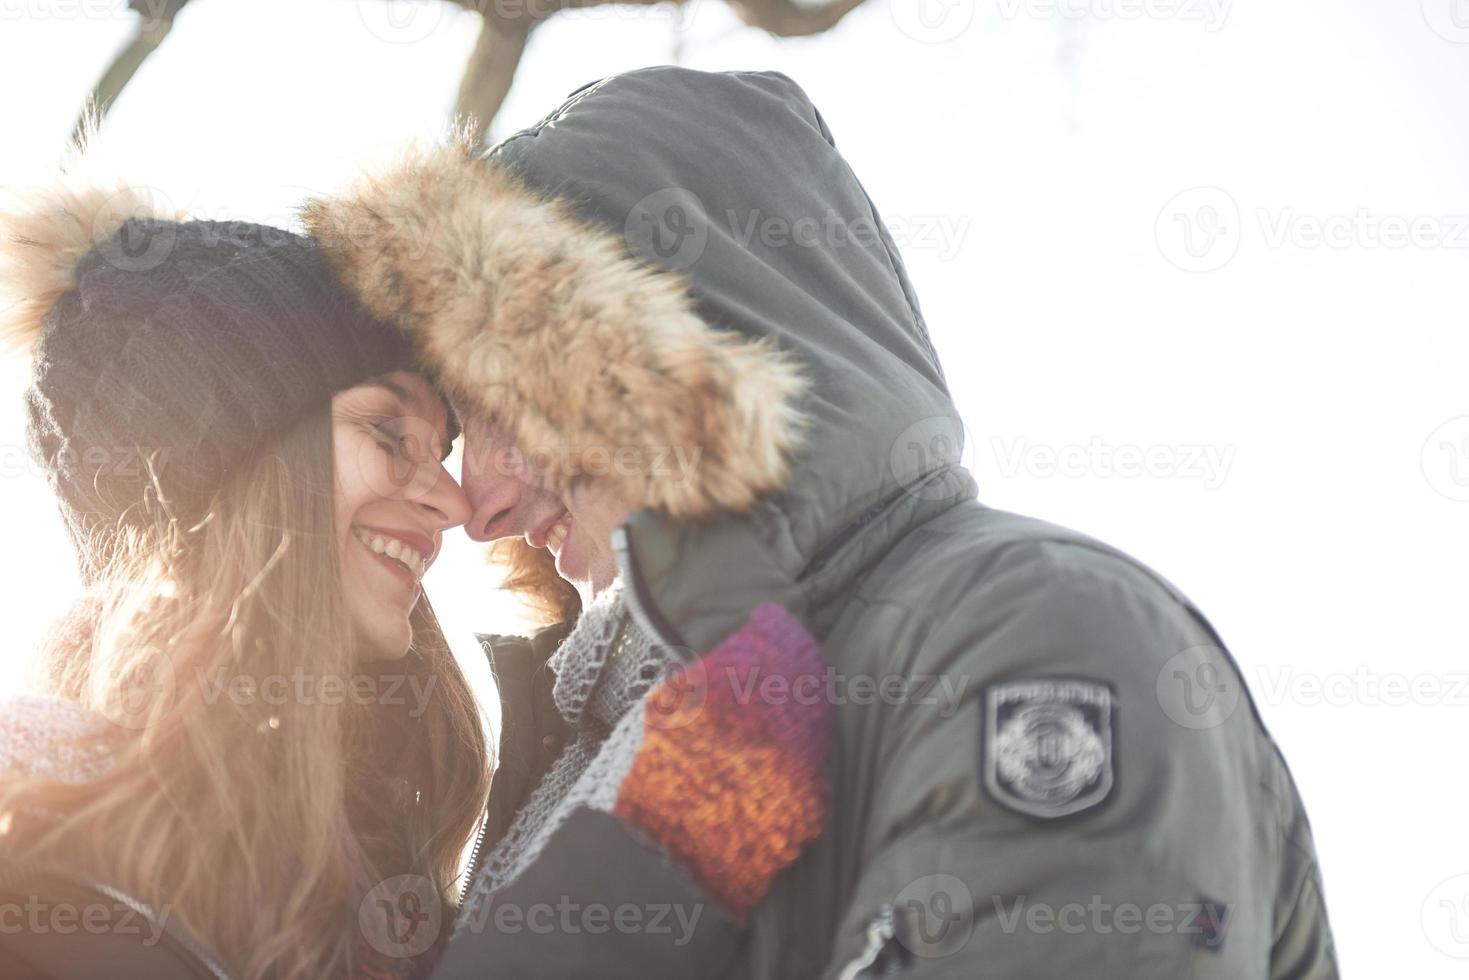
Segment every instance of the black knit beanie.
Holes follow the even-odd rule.
[[[335,280],[317,247],[305,237],[257,224],[136,217],[104,223],[109,198],[72,192],[43,202],[59,211],[34,210],[7,224],[8,240],[0,243],[12,265],[10,290],[22,296],[4,327],[32,351],[31,383],[26,393],[28,451],[51,482],[86,579],[104,561],[109,532],[135,510],[150,481],[142,457],[153,458],[155,478],[186,520],[190,503],[207,501],[209,490],[252,461],[267,441],[329,403],[333,394],[380,373],[416,367],[410,342],[400,331],[369,316]]]

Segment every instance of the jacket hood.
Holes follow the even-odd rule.
[[[762,600],[781,601],[798,614],[824,593],[820,578],[845,578],[917,521],[975,493],[972,479],[958,467],[962,432],[908,277],[882,220],[815,109],[796,83],[777,73],[707,73],[661,66],[615,76],[581,88],[544,121],[478,154],[459,144],[413,153],[343,195],[308,203],[305,222],[370,310],[407,328],[450,390],[509,427],[524,450],[558,446],[561,482],[580,473],[611,480],[638,507],[621,542],[639,573],[629,602],[671,641],[708,649]],[[618,467],[617,452],[641,465]]]

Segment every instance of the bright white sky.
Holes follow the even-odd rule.
[[[986,502],[1077,527],[1136,554],[1196,599],[1237,655],[1311,811],[1339,946],[1352,976],[1462,977],[1469,957],[1469,847],[1465,847],[1469,576],[1469,333],[1463,297],[1469,270],[1469,0],[1340,0],[872,0],[826,37],[785,43],[741,28],[717,0],[693,0],[680,34],[668,9],[607,8],[559,16],[535,35],[496,132],[528,125],[586,80],[676,57],[691,68],[778,68],[806,87],[894,231],[914,278],[968,430],[967,456]],[[288,223],[305,194],[340,186],[359,164],[411,135],[438,133],[478,23],[449,4],[338,0],[196,0],[118,105],[95,149],[108,168],[155,186],[198,215]],[[131,30],[121,0],[0,0],[0,185],[46,180],[87,87]],[[73,593],[69,559],[46,491],[24,458],[18,406],[22,367],[10,364],[0,428],[12,569],[0,601],[15,657],[0,672],[0,689],[19,684],[20,654]],[[474,548],[457,537],[429,578],[429,589],[469,668],[484,677],[469,630],[514,631]],[[1118,473],[1148,450],[1152,474]]]

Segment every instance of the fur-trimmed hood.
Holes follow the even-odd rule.
[[[776,73],[709,73],[660,66],[616,76],[582,88],[544,121],[478,154],[459,144],[415,151],[341,195],[309,202],[304,222],[370,309],[406,327],[450,390],[510,428],[523,450],[555,457],[552,484],[584,473],[611,480],[640,509],[626,527],[627,562],[643,566],[629,598],[673,641],[696,647],[717,641],[761,600],[774,599],[797,611],[829,592],[914,522],[974,493],[973,480],[958,467],[959,423],[901,259],[861,185],[839,153],[823,120],[796,83]]]
[[[760,494],[782,484],[800,423],[792,403],[802,387],[796,366],[768,341],[712,328],[700,319],[681,277],[643,265],[613,236],[575,216],[565,202],[533,190],[501,168],[481,163],[462,139],[443,146],[410,148],[390,173],[363,181],[347,198],[308,204],[304,220],[314,236],[332,247],[340,274],[373,312],[408,328],[451,392],[507,427],[522,450],[559,492],[574,475],[588,473],[616,481],[624,498],[682,516],[707,514],[721,507],[746,510]],[[668,457],[696,461],[696,480],[657,459],[666,449]]]

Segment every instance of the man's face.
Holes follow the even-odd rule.
[[[584,604],[617,578],[618,571],[610,533],[627,519],[631,509],[598,484],[585,485],[565,499],[543,488],[543,480],[511,440],[507,432],[462,405],[457,405],[465,439],[461,483],[472,511],[465,530],[473,540],[487,542],[520,534],[532,547],[549,549],[555,557],[558,574],[576,588]]]

